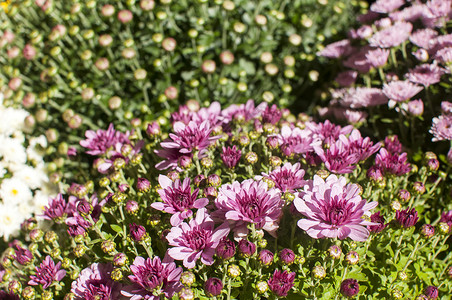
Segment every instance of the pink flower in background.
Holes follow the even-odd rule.
[[[341,116],[339,119],[341,118],[346,120],[348,124],[357,124],[365,122],[368,116],[368,113],[364,111],[355,110],[349,109],[345,109],[341,112]],[[335,115],[337,118],[336,114]]]
[[[443,140],[452,140],[452,115],[441,115],[438,117],[436,117],[432,119],[432,126],[429,132],[433,135],[432,141],[435,142]]]
[[[275,182],[275,187],[279,189],[282,193],[287,192],[293,192],[297,189],[302,187],[306,183],[303,179],[305,172],[304,170],[300,168],[300,163],[296,163],[292,165],[291,163],[287,162],[281,167],[279,167],[272,171],[270,174],[262,173],[262,176],[257,176],[255,180],[259,180],[263,178],[268,178]]]
[[[417,46],[428,50],[429,49],[434,45],[434,38],[438,37],[438,32],[432,29],[428,28],[423,28],[425,29],[421,29],[417,30],[410,35],[409,40],[414,44]]]
[[[217,198],[215,200],[215,205],[217,209],[214,213],[215,217],[221,220],[228,220],[233,225],[233,229],[237,236],[242,236],[248,233],[247,225],[251,223],[255,224],[257,229],[263,229],[274,235],[279,226],[278,224],[284,202],[281,198],[281,192],[277,189],[269,189],[267,184],[263,181],[256,181],[249,179],[240,183],[236,181],[231,184],[224,184],[219,189]]]
[[[380,149],[382,143],[373,144],[369,137],[362,138],[361,134],[359,130],[354,129],[351,133],[348,138],[349,145],[348,148],[350,153],[356,153],[359,157],[359,161],[365,161],[369,157]],[[345,138],[342,135],[341,138]]]
[[[285,125],[281,128],[280,134],[278,134],[278,140],[280,147],[281,151],[287,156],[291,156],[293,154],[299,154],[308,152],[313,151],[313,144],[319,143],[312,135],[312,131],[304,129],[303,130],[297,127],[292,128],[292,127]]]
[[[370,6],[370,10],[375,12],[382,13],[389,13],[396,10],[405,4],[405,0],[377,0]]]
[[[221,112],[221,116],[227,121],[237,120],[240,121],[248,121],[258,117],[263,113],[267,106],[267,103],[263,102],[256,107],[253,99],[249,99],[246,104],[242,104],[238,105],[237,104],[233,104],[228,107]]]
[[[86,140],[80,141],[80,145],[90,150],[85,153],[95,156],[99,155],[106,154],[108,150],[112,149],[118,144],[130,144],[128,132],[124,133],[114,130],[114,126],[111,122],[107,130],[102,130],[100,129],[96,131],[91,130],[85,131]]]
[[[30,285],[41,285],[44,290],[48,288],[54,281],[59,282],[66,275],[66,271],[64,269],[60,269],[62,262],[55,263],[50,256],[46,256],[46,257],[39,267],[35,267],[36,272],[35,275],[31,275],[30,278],[31,280],[27,283]]]
[[[398,46],[408,39],[411,33],[412,28],[412,24],[408,22],[401,21],[397,22],[391,26],[375,33],[369,40],[369,43],[372,47],[389,48]]]
[[[435,59],[439,62],[444,64],[448,64],[452,63],[452,47],[446,47],[437,51],[435,55]]]
[[[452,114],[452,102],[446,101],[442,101],[441,104],[441,109],[442,113],[447,115]]]
[[[357,78],[358,72],[351,70],[347,71],[345,71],[340,73],[336,76],[335,80],[340,86],[344,87],[348,87],[354,84],[355,83]]]
[[[76,297],[76,299],[95,299],[99,297],[102,299],[120,299],[121,284],[112,280],[111,277],[111,273],[113,270],[113,265],[107,264],[93,263],[92,265],[81,271],[79,276],[76,280],[72,282],[71,291]]]
[[[385,66],[387,62],[390,51],[387,49],[376,48],[378,49],[373,50],[369,50],[366,54],[366,58],[373,67],[377,68]]]
[[[420,116],[423,114],[424,110],[424,105],[422,100],[420,99],[416,100],[409,101],[407,104],[407,108],[406,109],[409,114],[413,116]]]
[[[185,267],[190,269],[194,268],[198,259],[200,259],[203,264],[210,265],[214,263],[213,255],[215,254],[215,249],[223,237],[227,236],[230,230],[227,221],[215,229],[214,228],[214,222],[205,208],[202,208],[197,211],[195,218],[191,220],[188,224],[184,222],[177,227],[173,227],[166,237],[170,246],[175,246],[167,250],[167,254],[175,260],[182,260]]]
[[[368,60],[366,56],[368,52],[371,48],[367,46],[366,46],[351,54],[347,59],[343,61],[343,65],[346,67],[356,70],[361,73],[365,73],[369,72],[372,67],[371,63]]]
[[[416,20],[421,18],[425,9],[425,5],[421,3],[415,3],[411,6],[405,7],[404,9],[390,13],[389,16],[393,21],[398,21],[415,22]]]
[[[349,125],[344,127],[339,126],[341,125],[336,125],[332,123],[328,120],[324,122],[317,123],[311,122],[307,122],[306,127],[318,138],[325,144],[328,144],[334,142],[338,139],[341,134],[346,135],[350,133],[353,129],[353,126]]]
[[[369,232],[366,226],[373,225],[377,225],[364,219],[363,216],[370,216],[370,211],[377,206],[377,202],[368,202],[361,198],[358,185],[350,183],[346,185],[346,178],[333,175],[328,176],[325,180],[316,175],[313,180],[309,180],[302,191],[300,191],[294,201],[294,204],[297,210],[307,218],[300,219],[297,224],[301,229],[305,230],[307,234],[314,238],[335,238],[344,239],[348,237],[356,241],[364,241],[368,238]]]
[[[352,51],[352,47],[349,40],[347,39],[343,39],[345,40],[338,41],[328,45],[322,50],[317,53],[317,55],[330,58],[337,58],[349,55]]]
[[[174,182],[165,175],[159,175],[159,183],[162,189],[157,190],[163,202],[155,202],[151,204],[152,208],[172,214],[171,220],[170,221],[172,226],[178,226],[183,220],[192,216],[192,209],[195,208],[199,209],[205,207],[208,203],[208,198],[203,198],[197,199],[199,189],[195,189],[192,193],[190,185],[190,178],[185,178],[182,183],[178,178]]]
[[[452,1],[450,0],[430,0],[426,2],[426,6],[428,10],[425,13],[426,16],[432,18],[436,18],[447,17],[450,11],[451,11],[451,7]]]
[[[441,77],[445,72],[445,70],[441,68],[434,64],[424,64],[416,66],[414,69],[409,70],[409,71],[405,76],[408,80],[414,83],[420,84],[426,87],[436,83],[440,82]]]
[[[138,256],[130,267],[133,274],[128,276],[133,285],[124,287],[121,292],[122,295],[129,297],[134,300],[144,299],[155,300],[160,300],[162,294],[169,299],[183,287],[179,280],[183,269],[180,267],[176,268],[176,264],[171,260],[162,262],[159,257],[149,258],[145,258]]]
[[[383,93],[390,99],[398,102],[402,102],[408,100],[423,90],[423,87],[414,84],[408,81],[393,81],[383,85]]]
[[[357,87],[355,88],[351,88],[347,89],[345,93],[338,100],[341,106],[349,107],[356,109],[360,108],[380,105],[388,103],[388,98],[384,94],[382,90],[378,88]]]

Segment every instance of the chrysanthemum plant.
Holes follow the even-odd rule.
[[[433,152],[425,153],[421,162],[413,163],[396,136],[387,136],[384,141],[373,141],[351,126],[342,127],[328,122],[315,122],[302,113],[296,117],[287,110],[250,100],[245,104],[222,107],[216,102],[202,109],[192,101],[171,115],[171,129],[162,128],[154,121],[144,132],[139,127],[127,132],[118,131],[111,125],[104,129],[87,131],[80,143],[79,156],[84,152],[92,157],[92,171],[90,177],[66,187],[66,192],[50,200],[44,211],[44,218],[49,220],[46,229],[31,223],[23,229],[23,239],[13,241],[1,256],[0,283],[2,295],[24,299],[185,299],[338,299],[348,298],[369,299],[449,299],[452,288],[452,265],[448,248],[452,222],[450,202],[450,177]]]
[[[320,66],[315,54],[320,44],[342,34],[353,19],[347,18],[367,5],[365,1],[296,0],[261,1],[223,0],[208,1],[134,0],[120,1],[92,0],[88,1],[12,0],[0,10],[0,84],[7,100],[14,103],[22,103],[33,114],[37,131],[56,130],[58,135],[47,132],[54,149],[52,168],[60,166],[63,161],[57,157],[58,152],[65,154],[70,135],[81,136],[86,129],[106,128],[110,122],[123,127],[134,117],[167,120],[173,108],[192,98],[207,103],[214,100],[223,103],[243,103],[250,98],[287,105],[294,102],[303,91],[312,91],[312,86],[323,78],[318,73],[328,70],[327,66]],[[299,104],[306,108],[309,103]]]
[[[421,159],[421,149],[437,149],[442,161],[452,160],[451,144],[452,134],[451,102],[452,38],[450,31],[452,11],[451,2],[446,0],[411,1],[395,0],[378,0],[371,5],[369,12],[359,17],[360,26],[349,31],[349,37],[329,45],[317,53],[322,56],[338,60],[342,71],[336,77],[336,87],[331,89],[331,97],[324,98],[330,100],[328,106],[319,110],[322,115],[344,120],[357,126],[382,138],[389,133],[397,134],[403,143],[411,149],[416,159]],[[433,144],[429,142],[450,141]],[[432,128],[428,132],[425,128]]]

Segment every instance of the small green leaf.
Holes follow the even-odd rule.
[[[115,224],[111,224],[110,226],[112,230],[113,230],[118,233],[122,233],[122,227],[119,226]]]

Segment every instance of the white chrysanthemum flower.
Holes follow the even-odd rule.
[[[45,150],[47,146],[47,141],[45,136],[42,135],[38,137],[33,137],[29,139],[29,145],[26,151],[28,158],[28,159],[33,161],[38,165],[44,165],[43,156],[45,152]]]
[[[34,207],[33,198],[31,198],[31,199],[27,201],[23,201],[19,203],[18,204],[17,206],[21,217],[23,221],[31,217],[34,212]]]
[[[0,155],[2,156],[5,163],[9,163],[7,167],[9,168],[11,164],[15,166],[25,164],[27,159],[26,149],[24,148],[21,140],[2,136],[0,134]]]
[[[20,180],[16,178],[12,177],[13,178],[8,178],[3,180],[0,187],[0,196],[4,203],[18,204],[23,202],[27,202],[32,199],[33,195],[29,187],[25,183]]]
[[[12,204],[0,203],[0,236],[3,236],[5,242],[11,235],[15,235],[20,229],[21,224],[24,220],[17,205]]]
[[[0,120],[3,120],[0,123],[0,134],[11,135],[14,131],[19,130],[23,131],[24,127],[24,122],[25,118],[29,115],[25,110],[21,109],[17,109],[10,107],[0,109]]]
[[[36,189],[43,185],[46,182],[48,182],[48,178],[44,171],[43,170],[38,168],[34,168],[28,165],[23,165],[21,169],[18,170],[14,173],[14,177],[22,181],[30,187],[30,189]]]
[[[34,209],[35,217],[37,217],[37,219],[43,219],[42,217],[44,209],[49,203],[49,199],[50,195],[56,195],[55,191],[51,191],[49,190],[44,192],[42,191],[36,191],[33,200]]]

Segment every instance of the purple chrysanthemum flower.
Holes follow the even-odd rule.
[[[128,137],[130,133],[122,133],[115,130],[113,124],[111,123],[106,131],[100,129],[96,131],[91,130],[85,131],[86,140],[80,141],[80,145],[88,149],[87,153],[95,156],[105,154],[110,148],[115,147],[116,144],[129,144],[130,142]]]
[[[159,175],[159,183],[162,189],[157,190],[163,202],[155,202],[151,204],[153,208],[173,215],[170,221],[172,226],[177,226],[185,219],[192,216],[193,213],[191,209],[195,208],[199,209],[205,207],[208,203],[208,198],[203,198],[197,199],[199,189],[197,188],[192,191],[190,185],[190,178],[185,178],[183,182],[177,179],[173,182],[171,179],[164,175]]]
[[[270,174],[262,173],[262,176],[257,176],[255,180],[260,180],[262,177],[271,179],[275,183],[275,187],[279,189],[282,193],[287,192],[293,192],[297,189],[303,187],[305,182],[303,179],[305,172],[304,170],[300,168],[300,163],[292,164],[288,162],[284,164],[284,166],[274,169]]]
[[[441,76],[446,72],[441,68],[434,64],[423,64],[417,66],[413,69],[412,69],[406,74],[406,78],[411,82],[423,85],[427,87],[433,84],[440,82]]]
[[[31,280],[27,283],[30,285],[42,285],[43,289],[47,289],[54,281],[58,282],[66,275],[66,271],[64,269],[60,269],[61,267],[61,262],[58,262],[55,266],[55,263],[50,256],[46,256],[46,257],[39,267],[36,267],[36,274],[29,276]]]
[[[408,173],[411,169],[410,165],[407,161],[407,153],[400,154],[396,153],[391,154],[385,148],[381,148],[375,159],[375,165],[385,174],[390,174],[398,176]]]
[[[366,58],[369,62],[374,68],[379,68],[385,66],[387,62],[390,51],[387,49],[376,48],[378,49],[370,50],[366,53]]]
[[[67,214],[67,204],[63,197],[61,193],[60,193],[54,198],[50,198],[48,204],[48,206],[45,206],[43,214],[43,218],[50,220],[53,220],[57,222],[62,222]]]
[[[290,273],[285,270],[280,272],[277,268],[267,282],[270,289],[277,297],[286,297],[291,288],[294,286],[295,272],[290,272]]]
[[[273,261],[274,257],[274,254],[270,251],[266,249],[262,249],[258,254],[258,259],[259,261],[262,265],[266,266],[270,265]]]
[[[256,251],[256,244],[246,239],[241,239],[238,243],[238,251],[241,256],[245,257],[249,257],[253,256]]]
[[[280,259],[283,264],[289,265],[293,263],[295,259],[295,255],[294,251],[288,248],[284,248],[284,249],[280,251],[279,256]]]
[[[367,226],[368,230],[374,233],[378,233],[382,231],[386,226],[383,216],[381,216],[379,211],[370,216],[370,221],[376,224],[377,225],[371,225]]]
[[[313,180],[308,181],[303,190],[299,192],[294,201],[295,206],[297,210],[307,217],[306,219],[300,219],[297,224],[301,228],[307,232],[307,234],[314,238],[322,238],[326,237],[344,239],[348,237],[356,241],[365,241],[370,233],[365,226],[378,224],[364,220],[363,216],[370,216],[370,210],[376,207],[378,203],[374,202],[367,203],[360,195],[360,191],[358,185],[350,183],[346,185],[346,177],[339,178],[335,175],[330,175],[325,181],[316,174]]]
[[[358,87],[356,88],[350,88],[346,90],[346,92],[337,99],[341,106],[345,107],[349,107],[355,109],[366,107],[375,106],[387,103],[389,99],[383,94],[382,90],[377,88]]]
[[[146,234],[146,230],[144,227],[144,226],[136,224],[137,223],[132,223],[130,224],[129,225],[129,232],[132,239],[137,242],[141,241],[145,238]]]
[[[408,39],[411,33],[412,29],[412,24],[408,22],[400,21],[387,28],[384,29],[377,32],[369,39],[369,43],[372,47],[389,48],[398,46]]]
[[[119,299],[120,297],[121,284],[116,282],[111,279],[111,272],[114,267],[110,264],[106,264],[95,263],[81,271],[79,276],[76,280],[72,282],[71,291],[76,297],[77,300],[92,299]]]
[[[450,12],[451,8],[451,0],[431,0],[426,2],[426,6],[428,10],[425,13],[428,17],[433,18],[438,18],[447,17]]]
[[[337,58],[341,57],[346,56],[351,53],[352,49],[352,47],[349,40],[348,39],[344,39],[333,43],[328,45],[323,49],[316,54],[320,56],[331,58]]]
[[[263,123],[267,123],[276,124],[280,119],[282,115],[281,109],[280,111],[274,103],[272,106],[267,106],[263,113],[262,114],[262,121]]]
[[[230,169],[234,168],[237,164],[241,157],[241,150],[236,147],[234,144],[232,147],[223,147],[223,151],[221,155],[222,160],[225,166]]]
[[[3,290],[0,290],[0,299],[3,300],[20,300],[19,296],[12,292],[7,292]]]
[[[389,136],[385,138],[384,143],[384,148],[391,154],[400,154],[402,151],[402,145],[399,140],[397,135],[392,135],[394,136]]]
[[[156,169],[177,168],[178,159],[183,155],[191,156],[198,151],[198,158],[203,157],[208,146],[220,138],[222,136],[210,136],[212,129],[209,121],[206,120],[199,124],[191,120],[187,125],[179,121],[173,124],[174,133],[170,133],[169,138],[160,143],[162,149],[154,151],[157,155],[166,159],[156,165]]]
[[[168,299],[170,298],[182,288],[182,285],[179,280],[182,272],[182,268],[176,268],[176,264],[172,261],[163,261],[158,257],[144,259],[143,257],[137,256],[130,268],[133,274],[128,276],[133,285],[122,288],[121,294],[131,298],[131,300],[147,299],[152,300],[159,300],[163,296]]]
[[[370,10],[379,13],[389,13],[396,10],[403,5],[404,5],[405,1],[403,0],[377,0],[370,6]]]
[[[369,61],[366,56],[367,54],[372,48],[368,46],[365,46],[352,53],[347,59],[343,61],[343,66],[356,70],[361,73],[368,73],[372,67],[372,65]]]
[[[194,268],[197,260],[200,259],[203,264],[212,265],[214,261],[213,256],[215,254],[215,250],[222,238],[226,236],[230,232],[229,225],[225,222],[215,229],[214,228],[214,222],[208,214],[206,208],[202,208],[197,211],[195,218],[191,220],[188,224],[184,222],[177,227],[173,227],[166,237],[170,245],[175,247],[168,249],[167,254],[175,260],[183,260],[183,265],[189,269]]]
[[[263,181],[256,181],[249,179],[240,183],[236,181],[231,184],[222,185],[219,190],[218,196],[215,200],[215,205],[217,209],[213,214],[221,220],[227,220],[234,225],[234,230],[237,236],[246,235],[248,231],[247,224],[254,223],[257,229],[263,229],[274,235],[279,226],[278,224],[283,204],[280,191],[277,189],[269,189],[267,184]]]
[[[312,136],[312,131],[304,129],[304,130],[297,127],[292,128],[292,127],[284,125],[281,129],[280,133],[278,137],[280,148],[284,155],[289,156],[296,154],[306,153],[312,151],[313,151],[313,144],[316,144],[317,142]]]
[[[452,140],[452,115],[441,115],[438,117],[436,117],[432,119],[432,126],[429,132],[433,135],[432,141],[435,142],[443,140]]]
[[[414,208],[410,209],[400,210],[396,211],[396,222],[401,226],[405,228],[408,228],[414,226],[417,222],[419,218],[418,215],[417,211]]]
[[[16,244],[15,247],[16,247],[14,259],[20,264],[23,265],[29,264],[33,259],[33,255],[31,251],[26,248],[21,247],[20,245]]]
[[[427,50],[431,48],[434,44],[434,38],[438,37],[438,32],[432,29],[428,28],[423,28],[425,29],[420,29],[414,32],[410,35],[409,39],[412,43],[421,48],[423,48]]]
[[[394,81],[384,84],[383,89],[383,93],[390,99],[395,101],[400,102],[408,100],[423,90],[423,87],[415,85],[408,81]]]
[[[359,292],[359,284],[357,280],[355,279],[346,279],[341,283],[340,290],[341,294],[345,296],[346,297],[352,297],[356,296]]]

